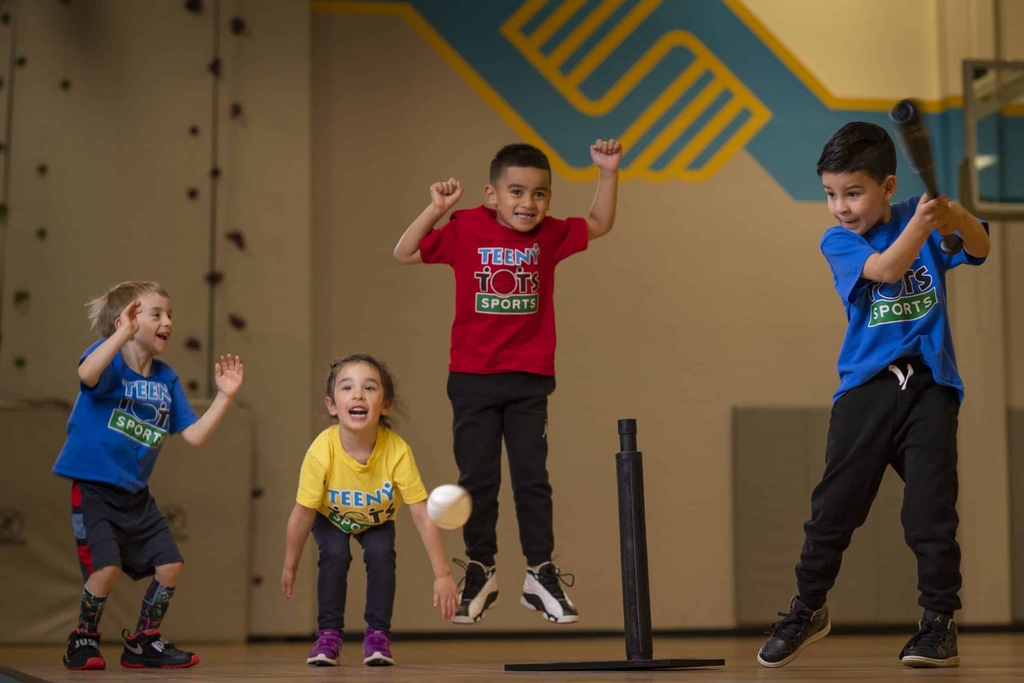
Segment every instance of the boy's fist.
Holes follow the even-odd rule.
[[[432,205],[440,210],[446,212],[450,209],[458,202],[462,195],[463,189],[458,180],[453,177],[447,181],[434,183],[430,186],[430,190]]]
[[[619,141],[612,139],[606,141],[598,139],[590,148],[592,159],[595,165],[603,170],[614,171],[618,169],[622,153],[622,146]]]
[[[947,234],[953,230],[948,229],[951,222],[951,213],[948,199],[943,195],[933,198],[925,193],[920,199],[914,215],[921,221],[923,226],[930,231],[936,230],[943,234]]]

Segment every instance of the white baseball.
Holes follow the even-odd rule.
[[[469,519],[472,508],[471,496],[467,490],[457,485],[446,484],[437,487],[430,494],[427,501],[427,510],[429,518],[437,527],[447,530],[454,530],[462,527]]]

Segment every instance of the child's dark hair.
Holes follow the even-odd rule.
[[[383,403],[394,410],[397,402],[394,378],[385,364],[368,354],[353,354],[331,363],[326,385],[326,394],[328,398],[334,399],[334,386],[337,375],[341,368],[349,364],[361,362],[372,365],[378,370],[381,380],[381,389],[383,393]],[[379,419],[379,424],[387,428],[392,428],[392,423],[388,416],[382,414]]]
[[[866,122],[850,122],[837,131],[825,145],[817,164],[817,173],[820,177],[824,172],[847,173],[863,172],[877,182],[882,183],[887,176],[896,174],[897,160],[894,143],[886,130],[878,125]]]
[[[495,184],[500,178],[505,169],[511,167],[537,168],[551,172],[550,164],[546,155],[539,149],[531,145],[523,143],[514,143],[505,146],[499,150],[490,165],[490,184]]]

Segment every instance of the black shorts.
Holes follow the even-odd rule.
[[[120,566],[125,574],[136,580],[154,575],[157,566],[184,561],[164,518],[147,488],[135,494],[111,485],[76,480],[72,486],[72,522],[83,577],[86,581],[93,571],[108,566]]]

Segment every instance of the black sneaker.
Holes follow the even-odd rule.
[[[157,630],[145,630],[131,636],[127,630],[123,630],[122,635],[125,642],[124,649],[121,656],[121,666],[128,668],[186,668],[200,663],[197,655],[177,649],[174,644],[163,639]]]
[[[99,650],[99,646],[101,634],[97,632],[89,632],[82,630],[75,630],[70,633],[66,652],[63,657],[63,665],[70,670],[100,670],[105,669],[105,662]]]
[[[574,605],[562,588],[561,584],[571,587],[574,583],[574,577],[571,573],[563,575],[560,569],[550,562],[540,565],[536,572],[528,568],[521,598],[521,604],[529,609],[540,611],[547,620],[561,624],[574,623],[579,620],[578,612]]]
[[[958,655],[957,634],[957,626],[951,617],[929,610],[925,610],[923,618],[919,625],[920,629],[907,643],[899,655],[904,666],[918,668],[958,667],[960,663]]]
[[[784,666],[797,657],[803,649],[826,636],[830,631],[831,626],[826,605],[814,611],[802,603],[798,597],[793,597],[789,613],[778,613],[785,618],[771,625],[770,636],[758,652],[757,661],[763,666],[772,668]]]
[[[455,558],[454,562],[465,570],[465,577],[459,582],[462,589],[459,596],[460,603],[452,622],[460,624],[473,624],[478,622],[484,617],[484,612],[497,604],[499,595],[497,586],[496,567],[487,568],[479,562],[471,561],[467,564]]]

